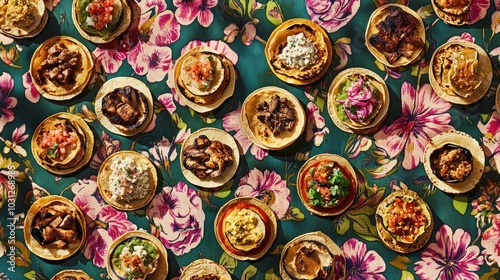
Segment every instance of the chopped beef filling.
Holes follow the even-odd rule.
[[[130,125],[139,124],[140,119],[143,117],[147,102],[143,93],[130,86],[124,86],[126,87],[116,89],[103,97],[102,104],[103,114],[109,119],[111,123],[119,125]]]
[[[206,135],[201,135],[195,139],[194,144],[186,147],[183,151],[184,158],[183,163],[184,167],[189,170],[200,179],[209,176],[213,178],[220,176],[227,166],[229,166],[234,162],[232,148],[216,140],[210,141]]]
[[[258,120],[265,124],[272,132],[275,136],[279,134],[284,130],[291,131],[295,124],[296,118],[294,108],[288,104],[288,99],[274,95],[269,103],[265,100],[257,105],[257,116]]]
[[[81,54],[77,51],[71,51],[63,45],[59,43],[56,43],[50,47],[47,52],[47,57],[40,65],[44,72],[43,76],[56,84],[68,84],[74,82],[76,77],[76,69],[78,66],[81,58]]]
[[[370,44],[374,46],[378,50],[383,53],[389,63],[394,63],[402,56],[409,58],[413,55],[413,53],[423,47],[424,43],[421,38],[413,35],[413,31],[415,31],[420,22],[412,15],[404,11],[398,7],[389,7],[390,12],[385,19],[377,24],[378,33],[372,35],[369,39]]]
[[[448,181],[461,181],[465,179],[469,174],[472,170],[472,158],[466,150],[462,148],[445,147],[436,151],[431,158],[431,167],[437,177],[443,180]]]

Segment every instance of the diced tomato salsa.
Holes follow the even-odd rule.
[[[88,6],[87,10],[90,14],[94,27],[99,30],[105,28],[109,22],[110,22],[114,19],[112,17],[114,0],[92,0]]]
[[[79,140],[78,136],[75,134],[62,129],[54,129],[43,133],[43,136],[41,145],[42,149],[46,151],[47,156],[53,158],[57,158],[62,161],[67,155],[69,151],[76,148]]]
[[[196,82],[206,81],[210,81],[213,77],[213,74],[214,70],[209,60],[205,60],[207,61],[197,61],[191,65],[189,69],[188,68],[189,74]]]
[[[424,214],[422,207],[416,200],[408,201],[399,197],[396,197],[394,202],[389,206],[386,215],[387,223],[387,230],[394,235],[398,236],[403,240],[409,242],[415,241],[420,229],[428,223],[427,218]]]

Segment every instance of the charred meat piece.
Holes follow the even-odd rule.
[[[190,280],[220,280],[220,277],[216,275],[210,274],[206,275],[196,275],[191,277]]]
[[[290,106],[288,100],[285,98],[281,98],[277,95],[273,95],[273,96],[269,102],[265,101],[262,102],[257,105],[257,119],[266,125],[272,132],[275,136],[286,130],[291,131],[295,124],[296,118],[294,108]]]
[[[132,129],[139,127],[145,119],[147,114],[147,100],[143,93],[130,86],[126,86],[122,88],[117,88],[103,97],[102,102],[103,115],[107,117],[112,124],[126,126]]]
[[[229,166],[234,162],[232,148],[216,140],[209,140],[206,135],[200,135],[194,139],[194,144],[186,147],[183,151],[184,158],[183,163],[184,167],[192,172],[197,177],[201,179],[208,176],[214,178],[220,176],[227,166]]]
[[[63,45],[59,43],[56,43],[49,48],[47,52],[47,57],[40,65],[44,71],[43,76],[58,85],[62,84],[66,84],[73,83],[75,79],[76,72],[74,71],[78,68],[81,58],[81,54],[77,51],[71,51]]]
[[[417,18],[398,7],[389,7],[389,15],[386,16],[385,19],[377,24],[378,33],[371,35],[368,42],[379,51],[382,52],[389,63],[394,63],[402,56],[409,58],[413,55],[413,53],[423,47],[424,43],[421,38],[413,35],[419,23]]]
[[[76,217],[78,214],[66,205],[56,202],[41,208],[35,216],[30,231],[37,242],[42,245],[46,245],[57,248],[64,248],[69,244],[78,242],[82,236],[83,231],[79,222]]]

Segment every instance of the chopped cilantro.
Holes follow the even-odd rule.
[[[48,156],[52,158],[56,158],[58,155],[58,143],[56,142],[54,142],[51,148],[49,148],[46,152]]]

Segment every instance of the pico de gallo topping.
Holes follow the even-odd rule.
[[[87,24],[94,27],[99,30],[107,27],[107,24],[113,20],[113,9],[114,9],[113,5],[115,0],[92,0],[89,4],[86,9],[90,13],[90,17],[87,18]]]
[[[201,56],[199,60],[188,66],[186,70],[199,89],[205,89],[205,90],[209,88],[214,78],[215,69],[212,65],[213,57],[209,55],[210,56]]]
[[[428,219],[425,215],[421,205],[416,200],[409,197],[396,197],[393,203],[388,205],[385,218],[387,222],[387,230],[393,235],[398,237],[403,242],[410,243],[414,242],[422,231],[422,228],[428,223]]]
[[[308,170],[304,181],[307,182],[307,195],[310,205],[325,208],[331,208],[336,206],[349,195],[349,189],[351,185],[351,181],[343,172],[342,168],[331,161],[323,161],[318,164],[313,166]]]
[[[49,131],[43,133],[42,141],[41,145],[43,150],[45,150],[47,156],[54,159],[56,158],[62,160],[66,158],[68,152],[76,148],[78,143],[79,139],[78,135],[74,132],[69,132],[68,130],[56,128]]]

